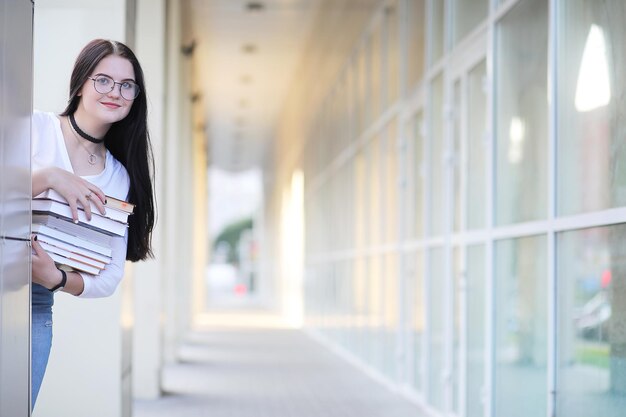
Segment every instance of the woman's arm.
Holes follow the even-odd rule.
[[[126,237],[116,237],[112,239],[112,261],[96,276],[82,272],[67,272],[67,281],[63,291],[76,296],[80,296],[86,298],[98,298],[107,297],[113,294],[123,277],[124,271],[127,244]],[[48,289],[52,288],[61,282],[62,276],[51,257],[46,252],[37,241],[35,236],[31,239],[33,248],[35,252],[32,256],[32,281],[43,286]]]
[[[34,197],[49,189],[53,189],[63,196],[69,205],[71,210],[74,222],[78,220],[78,205],[84,208],[87,219],[91,220],[91,205],[89,201],[93,202],[101,213],[105,213],[104,205],[106,197],[102,190],[93,184],[72,173],[56,167],[48,167],[33,172],[32,179],[32,195]]]
[[[83,298],[96,298],[107,297],[113,294],[123,277],[126,259],[127,241],[127,237],[114,237],[111,242],[112,256],[112,261],[96,276],[83,272],[79,273],[83,282],[84,288],[80,295]]]

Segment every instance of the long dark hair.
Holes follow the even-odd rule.
[[[141,90],[133,103],[129,114],[123,119],[113,124],[106,134],[104,144],[111,153],[126,169],[130,178],[129,202],[135,204],[135,213],[129,217],[128,243],[126,259],[135,262],[153,256],[151,245],[151,235],[156,219],[153,184],[154,163],[147,123],[147,102],[143,72],[137,58],[130,48],[119,42],[100,39],[96,39],[87,44],[77,57],[70,80],[70,96],[68,105],[61,115],[66,116],[74,113],[78,107],[81,98],[78,94],[98,63],[104,58],[110,55],[115,55],[125,58],[132,64],[135,75],[135,81]]]

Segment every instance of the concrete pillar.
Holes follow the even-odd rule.
[[[160,396],[161,390],[162,341],[163,331],[162,318],[163,308],[163,284],[165,277],[163,271],[164,251],[164,224],[160,215],[153,231],[153,247],[154,259],[136,264],[134,270],[133,306],[134,324],[132,342],[132,390],[134,398],[145,399],[154,399]],[[148,108],[149,126],[155,162],[155,189],[158,209],[165,207],[164,166],[165,155],[164,148],[165,133],[164,128],[166,76],[165,68],[166,50],[166,0],[138,0],[136,11],[135,52],[144,69],[146,88],[148,95]]]

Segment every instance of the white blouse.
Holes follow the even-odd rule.
[[[55,166],[74,173],[63,136],[59,117],[53,113],[35,111],[32,118],[32,170],[35,171],[46,167]],[[124,237],[115,236],[111,239],[112,245],[112,261],[96,276],[83,272],[79,272],[84,282],[84,290],[78,297],[89,298],[107,297],[114,293],[123,276],[127,247],[128,232]],[[99,174],[80,177],[100,188],[106,195],[120,199],[127,200],[130,184],[129,176],[124,166],[106,150],[105,169]]]

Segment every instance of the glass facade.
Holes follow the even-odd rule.
[[[626,405],[626,288],[622,277],[626,216],[626,151],[623,122],[626,97],[626,9],[622,0],[506,0],[398,0],[381,1],[320,108],[315,113],[303,157],[306,191],[306,323],[383,378],[403,388],[436,415],[460,417],[575,417],[623,415]]]
[[[535,236],[497,241],[495,247],[495,275],[497,279],[495,286],[494,367],[495,415],[517,417],[544,416],[546,412],[547,392],[547,305],[546,279],[547,273],[546,250],[546,236]]]
[[[626,289],[622,273],[626,268],[626,249],[623,244],[626,234],[626,225],[617,225],[564,232],[559,235],[557,241],[557,276],[559,297],[558,304],[558,343],[557,388],[559,393],[557,407],[557,416],[574,416],[596,415],[615,417],[622,415],[626,409],[626,351],[625,312]]]

